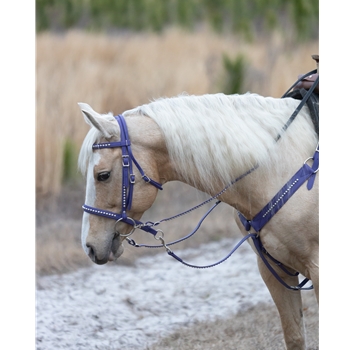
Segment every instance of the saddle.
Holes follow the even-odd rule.
[[[317,69],[317,73],[311,74],[305,77],[299,74],[297,83],[295,85],[293,90],[285,95],[284,97],[290,97],[298,100],[302,100],[307,93],[308,90],[312,87],[319,75],[319,55],[312,55],[312,58],[316,61]],[[310,110],[311,118],[318,136],[319,136],[319,84],[318,82],[316,87],[315,85],[313,92],[310,96],[306,102],[306,104]]]

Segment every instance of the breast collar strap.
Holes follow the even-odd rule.
[[[142,223],[127,216],[126,212],[131,209],[132,203],[134,186],[136,177],[133,171],[133,165],[134,163],[140,173],[143,180],[161,190],[163,189],[161,184],[147,176],[133,155],[131,148],[131,143],[129,137],[126,123],[124,118],[122,115],[114,116],[120,127],[120,141],[115,142],[97,143],[92,146],[93,149],[116,148],[121,148],[122,152],[122,209],[120,214],[92,207],[84,204],[82,208],[87,213],[105,217],[124,222],[135,227],[136,227]],[[142,226],[140,228],[155,235],[157,234],[157,231],[147,226]]]
[[[307,187],[308,191],[312,189],[315,179],[317,173],[319,168],[319,147],[318,144],[314,155],[306,160],[303,165],[294,175],[259,213],[251,220],[247,220],[239,211],[238,213],[239,217],[243,225],[248,232],[252,226],[256,232],[259,232],[267,223],[282,207],[292,196],[300,187],[302,184],[308,180]],[[310,160],[314,160],[312,166],[309,166],[306,162]]]
[[[246,231],[249,232],[252,227],[255,230],[256,234],[252,236],[252,240],[259,255],[267,267],[279,282],[289,289],[296,290],[308,290],[313,289],[313,286],[305,287],[303,286],[310,280],[306,278],[297,286],[289,286],[284,281],[276,272],[269,262],[265,257],[266,254],[277,266],[290,276],[298,276],[298,272],[294,274],[289,272],[284,266],[269,254],[263,246],[260,237],[260,231],[298,189],[307,181],[306,189],[311,190],[314,184],[315,178],[319,168],[319,146],[318,144],[313,157],[308,158],[300,169],[295,174],[272,199],[252,220],[247,220],[241,212],[237,211],[239,217]],[[310,166],[306,163],[311,159],[314,163]]]

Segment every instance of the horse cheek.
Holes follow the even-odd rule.
[[[156,188],[145,183],[141,185],[139,190],[135,189],[134,194],[134,198],[133,200],[134,206],[131,208],[132,212],[139,213],[143,214],[146,211],[152,206],[156,198],[158,191]]]

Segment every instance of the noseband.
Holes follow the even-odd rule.
[[[84,211],[90,214],[96,215],[112,219],[120,223],[120,221],[133,226],[133,230],[128,234],[123,236],[128,236],[133,233],[136,228],[139,228],[156,236],[158,232],[148,225],[127,216],[126,211],[131,209],[133,196],[133,192],[135,181],[135,175],[133,172],[133,165],[134,163],[140,173],[142,178],[145,182],[150,184],[161,190],[163,189],[161,184],[153,180],[147,176],[133,155],[131,148],[131,142],[129,138],[127,127],[124,117],[122,115],[114,116],[120,127],[120,141],[93,144],[92,149],[116,148],[119,147],[122,151],[122,206],[121,213],[117,213],[92,207],[85,204],[82,207]]]

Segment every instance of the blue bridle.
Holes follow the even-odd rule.
[[[161,184],[153,180],[145,174],[142,168],[133,155],[131,148],[131,143],[129,137],[126,123],[124,118],[122,115],[114,116],[120,127],[120,141],[114,142],[99,143],[93,144],[92,149],[117,148],[121,148],[122,152],[122,206],[121,213],[117,213],[89,206],[85,204],[82,207],[84,211],[90,214],[96,215],[112,219],[118,222],[123,222],[130,225],[134,228],[127,236],[134,232],[137,227],[156,236],[158,231],[148,225],[127,216],[127,210],[131,210],[133,196],[133,192],[135,181],[135,175],[133,172],[133,165],[134,163],[140,173],[142,178],[145,182],[150,184],[161,190],[163,189]]]

